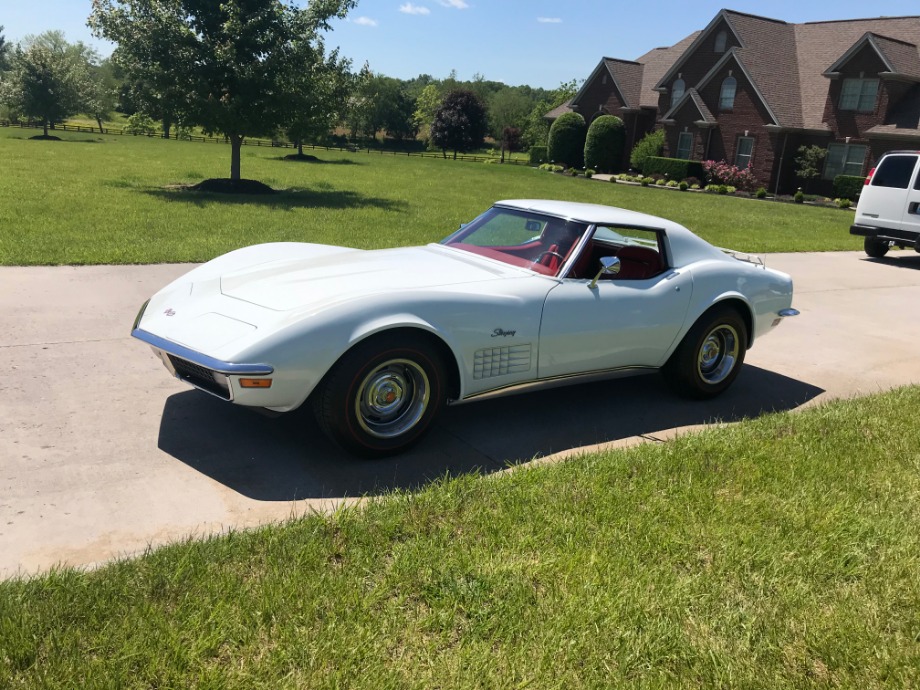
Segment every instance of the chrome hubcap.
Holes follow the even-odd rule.
[[[385,362],[369,373],[361,383],[355,402],[355,411],[359,424],[365,432],[378,438],[394,438],[407,432],[419,422],[427,409],[430,393],[429,380],[424,370],[416,363],[410,360],[398,359]]]
[[[699,352],[698,365],[698,373],[702,380],[709,384],[717,384],[724,380],[734,369],[739,353],[740,346],[737,331],[729,325],[720,325],[711,331],[704,340]]]

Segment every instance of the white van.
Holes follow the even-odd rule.
[[[912,247],[920,253],[920,164],[920,151],[893,151],[884,154],[875,168],[870,171],[857,204],[855,222],[850,229],[851,234],[864,236],[864,248],[869,257],[883,257],[891,246]]]

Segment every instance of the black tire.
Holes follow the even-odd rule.
[[[748,331],[745,321],[735,308],[728,306],[715,306],[701,316],[686,335],[665,366],[664,373],[668,382],[676,392],[685,397],[697,399],[705,399],[717,396],[730,386],[740,372],[746,352],[748,340]]]
[[[864,238],[864,251],[869,257],[876,258],[881,258],[885,256],[890,248],[890,244],[888,241],[880,240],[877,238],[868,236]]]
[[[446,379],[444,365],[437,351],[421,337],[402,334],[383,334],[361,342],[345,354],[326,375],[312,395],[313,409],[319,425],[330,438],[348,452],[364,457],[374,458],[395,454],[408,448],[422,437],[442,408],[446,399]]]

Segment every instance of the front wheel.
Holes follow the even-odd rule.
[[[366,457],[381,457],[401,452],[416,442],[428,429],[443,405],[446,397],[444,366],[438,353],[420,338],[384,334],[360,343],[342,357],[324,378],[313,395],[314,413],[321,427],[332,440],[349,452]]]
[[[886,255],[890,247],[890,242],[867,236],[864,239],[864,250],[867,255],[872,258],[881,258]]]
[[[696,399],[711,398],[721,393],[731,385],[739,373],[746,353],[748,338],[747,328],[744,320],[735,308],[727,307],[715,307],[700,317],[681,342],[665,366],[665,374],[669,383],[679,394]]]

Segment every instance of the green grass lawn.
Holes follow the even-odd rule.
[[[59,132],[62,142],[29,141],[35,130],[0,129],[0,265],[136,263],[203,261],[240,246],[267,241],[308,241],[367,248],[418,244],[441,239],[500,198],[552,198],[608,204],[656,214],[680,222],[717,245],[753,252],[859,249],[860,241],[847,233],[853,214],[836,210],[643,188],[559,176],[522,166],[501,166],[373,153],[314,152],[319,162],[301,163],[281,160],[289,149],[243,147],[242,176],[262,181],[284,192],[273,196],[254,198],[201,195],[170,187],[229,175],[228,145]]]
[[[712,429],[665,443],[589,455],[560,464],[529,467],[489,478],[467,476],[438,482],[415,494],[395,494],[343,512],[169,547],[92,572],[58,571],[32,580],[0,582],[0,687],[9,688],[577,688],[917,688],[920,684],[920,431],[916,422],[920,387]]]

